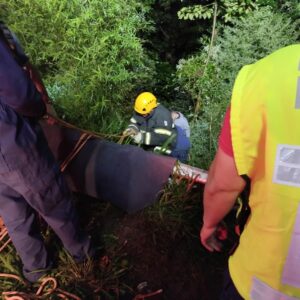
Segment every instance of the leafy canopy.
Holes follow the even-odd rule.
[[[257,1],[247,0],[221,0],[219,1],[213,1],[213,3],[208,4],[204,5],[198,4],[185,7],[180,10],[178,14],[179,19],[187,20],[206,19],[212,19],[214,12],[214,6],[218,5],[218,10],[217,14],[222,18],[225,23],[233,21],[245,15],[258,8]]]
[[[202,51],[186,60],[181,60],[177,67],[177,75],[178,81],[185,91],[190,94],[195,101],[201,99],[201,112],[191,124],[192,156],[192,164],[204,167],[208,167],[215,153],[217,147],[220,128],[226,108],[230,100],[234,80],[238,72],[243,65],[252,63],[259,59],[284,46],[295,43],[299,38],[298,24],[284,14],[272,12],[269,8],[261,8],[234,22],[233,25],[225,27],[222,35],[217,40],[216,46],[213,47],[210,61],[206,67],[207,51]],[[203,73],[204,68],[207,70]]]
[[[69,120],[74,121],[78,125],[95,129],[107,128],[110,122],[108,116],[118,116],[118,111],[122,110],[131,97],[135,87],[152,79],[152,63],[143,49],[143,40],[138,36],[141,32],[151,30],[151,25],[145,16],[149,8],[136,0],[41,0],[20,1],[16,0],[0,0],[3,17],[8,24],[16,33],[32,60],[42,72],[48,89],[58,108],[63,110]]]

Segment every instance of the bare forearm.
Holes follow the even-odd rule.
[[[232,208],[238,196],[245,186],[245,182],[237,173],[233,158],[229,157],[220,149],[217,153],[216,157],[211,166],[204,192],[204,214],[203,219],[205,226],[213,227],[217,225],[226,215]]]
[[[217,226],[220,222],[228,213],[232,208],[238,196],[239,192],[235,191],[223,191],[213,192],[205,189],[204,198],[204,209],[203,222],[205,226],[210,228]]]

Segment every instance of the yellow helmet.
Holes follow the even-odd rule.
[[[135,101],[134,109],[137,113],[142,114],[147,114],[151,112],[156,106],[157,108],[157,99],[152,93],[148,92],[144,92],[140,94],[139,94]]]

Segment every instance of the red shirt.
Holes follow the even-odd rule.
[[[224,118],[223,124],[219,138],[219,146],[225,153],[231,157],[234,157],[232,143],[231,134],[230,115],[230,106],[229,106],[226,111]]]

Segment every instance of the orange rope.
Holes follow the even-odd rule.
[[[28,297],[28,295],[24,293],[20,292],[4,292],[3,291],[2,296],[4,296],[4,300],[31,300],[32,298],[33,297]]]
[[[11,242],[11,238],[10,238],[1,246],[0,251],[0,252]]]
[[[120,144],[122,144],[125,138],[129,136],[131,136],[131,134],[129,133],[125,133],[127,134],[122,134],[122,135],[118,141],[117,143]]]
[[[47,295],[52,293],[56,290],[57,286],[57,282],[55,278],[51,277],[46,277],[48,278],[43,279],[36,293],[37,296],[40,296],[43,292],[43,295]],[[46,291],[46,286],[50,284],[54,285]]]
[[[43,279],[39,288],[36,293],[36,296],[40,297],[52,294],[55,292],[59,292],[59,294],[57,294],[61,297],[64,297],[64,299],[69,299],[69,298],[77,300],[82,300],[79,297],[71,293],[58,288],[57,280],[53,277],[47,277]],[[46,285],[50,283],[53,286],[48,290],[46,290]]]
[[[84,146],[86,143],[91,137],[91,135],[87,133],[82,133],[79,139],[71,152],[65,159],[61,164],[60,167],[61,172],[65,172],[64,171],[67,167],[69,164],[79,152]]]
[[[131,134],[120,135],[116,135],[100,134],[96,132],[91,131],[82,129],[75,126],[49,113],[45,116],[45,119],[51,124],[56,123],[70,129],[76,129],[82,132],[82,133],[74,148],[71,152],[62,163],[60,167],[60,168],[62,172],[66,169],[68,165],[74,158],[86,143],[91,137],[101,138],[108,137],[116,137],[120,138],[118,142],[120,144],[122,144],[125,137],[129,136]]]
[[[3,227],[0,232],[0,241],[2,241],[2,240],[8,233],[7,228],[6,230],[6,226],[5,228],[3,224]]]
[[[61,298],[67,300],[71,299],[78,300],[82,300],[81,298],[71,293],[58,288],[57,280],[53,277],[47,277],[42,280],[40,285],[36,293],[34,294],[29,294],[22,292],[15,291],[11,291],[3,292],[2,295],[3,296],[5,300],[26,300],[41,299],[45,299],[45,296],[54,295],[54,293]],[[17,275],[0,273],[0,277],[12,278],[17,280],[21,282],[25,285],[27,284],[18,276]],[[47,287],[50,283],[50,287],[47,288]]]
[[[8,232],[6,228],[6,226],[5,228],[3,223],[2,227],[3,226],[0,232],[0,241],[2,241],[7,235],[8,237]],[[11,238],[7,238],[9,239],[0,247],[0,252],[11,242]]]
[[[20,277],[16,275],[12,274],[2,273],[0,273],[0,277],[8,278],[12,278],[17,280],[24,284],[25,285],[26,285],[25,281]]]
[[[48,120],[49,118],[50,124],[52,120],[58,124],[63,125],[63,126],[71,129],[75,129],[79,130],[84,133],[86,133],[92,136],[93,137],[101,138],[110,137],[115,137],[119,138],[123,135],[104,134],[101,134],[97,132],[87,130],[79,128],[78,127],[59,118],[49,113],[47,113],[47,115],[43,117],[47,120]]]

